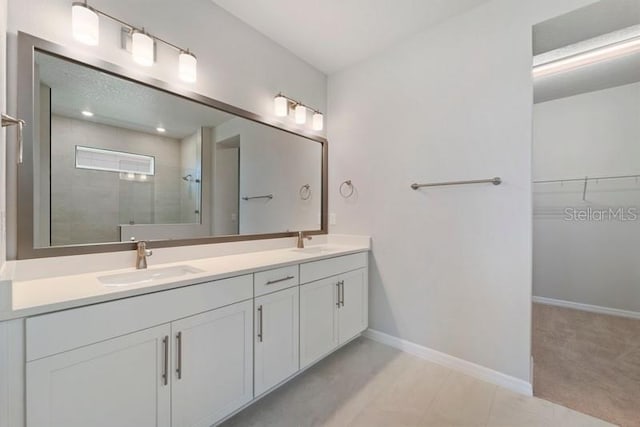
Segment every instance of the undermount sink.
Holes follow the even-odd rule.
[[[319,254],[328,253],[332,252],[336,250],[336,248],[328,246],[310,246],[312,247],[290,249],[292,250],[291,251],[295,252],[311,254]]]
[[[205,271],[188,265],[180,265],[171,267],[143,270],[139,270],[134,272],[122,273],[98,277],[98,280],[103,284],[109,286],[126,286],[152,282],[157,280],[161,280],[174,277],[178,277],[191,274],[201,273]]]

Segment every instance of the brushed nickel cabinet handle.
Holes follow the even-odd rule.
[[[177,351],[177,365],[176,369],[177,377],[178,379],[182,379],[182,332],[178,332],[176,335]]]
[[[257,310],[259,315],[259,324],[258,333],[257,335],[260,342],[263,342],[263,307],[264,306],[260,305]]]
[[[272,280],[266,282],[266,285],[270,285],[281,282],[293,279],[296,277],[294,276],[288,276],[280,279]]]
[[[163,339],[164,360],[163,365],[163,370],[162,375],[163,385],[168,385],[168,372],[169,366],[168,367],[169,356],[169,336],[165,336]]]
[[[337,300],[336,305],[339,309],[341,305],[341,291],[340,282],[338,282],[336,283],[337,295]]]
[[[341,304],[344,308],[345,302],[344,283],[344,281],[343,279],[340,283],[341,293]]]

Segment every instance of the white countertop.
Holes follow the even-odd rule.
[[[3,295],[11,297],[11,306],[0,310],[0,321],[24,317],[160,291],[284,266],[302,263],[370,250],[369,238],[364,239],[350,239],[339,244],[314,245],[308,247],[323,247],[327,250],[320,253],[306,253],[297,251],[292,248],[276,249],[158,264],[150,265],[149,270],[181,265],[187,265],[204,271],[183,276],[161,279],[139,284],[120,286],[107,286],[97,279],[102,276],[136,271],[134,267],[122,269],[96,271],[79,274],[39,278],[32,280],[20,280],[4,281],[5,286],[11,287]]]

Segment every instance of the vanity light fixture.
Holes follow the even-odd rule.
[[[280,93],[274,99],[274,103],[275,115],[279,117],[285,117],[288,115],[289,107],[289,100],[285,96]]]
[[[288,97],[280,92],[274,98],[274,114],[278,117],[287,117],[292,109],[293,110],[295,122],[300,125],[305,124],[307,120],[307,109],[313,112],[311,128],[317,132],[318,131],[322,130],[324,125],[324,118],[322,113],[318,110],[308,106],[298,101]]]
[[[322,130],[323,128],[323,114],[317,111],[315,111],[312,117],[312,129],[318,131]]]
[[[83,116],[88,117],[93,117],[94,115],[95,114],[90,111],[86,110],[85,110],[81,112]]]
[[[161,43],[179,52],[178,61],[178,75],[180,79],[188,83],[195,83],[197,78],[197,60],[194,54],[189,51],[160,38],[147,33],[143,28],[136,27],[122,20],[88,5],[87,0],[72,2],[72,31],[74,38],[85,44],[97,46],[99,38],[99,17],[102,16],[122,25],[124,34],[131,37],[131,53],[135,62],[144,66],[152,66],[155,61],[155,46],[157,42]],[[127,44],[123,40],[123,47]]]
[[[74,38],[82,43],[94,46],[99,44],[99,19],[98,14],[84,2],[74,2],[72,5],[72,31]]]
[[[155,44],[154,39],[147,35],[143,30],[141,31],[134,30],[132,36],[132,43],[131,48],[133,60],[140,65],[149,67],[153,65],[154,59]]]
[[[298,124],[304,124],[306,121],[307,110],[305,106],[301,104],[298,104],[295,108],[295,122]]]
[[[534,59],[533,76],[537,78],[567,71],[604,61],[613,59],[624,55],[640,51],[640,34],[630,38],[608,43],[598,46],[589,46],[589,41],[583,46],[577,44],[567,49],[563,49],[556,57],[545,61],[547,54],[539,55],[538,60]]]
[[[179,55],[179,75],[182,80],[189,83],[193,83],[196,82],[197,76],[197,60],[195,56],[187,50],[188,51],[182,51]]]

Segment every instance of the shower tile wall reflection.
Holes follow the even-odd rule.
[[[195,162],[199,162],[199,132],[183,140],[165,137],[91,122],[52,115],[51,120],[52,137],[51,178],[52,201],[51,206],[51,245],[112,242],[121,240],[119,224],[171,224],[197,221],[195,214],[199,192],[192,182],[186,182],[181,178],[190,172],[192,176],[199,176]],[[80,169],[75,169],[75,149],[76,145],[147,155],[155,157],[155,175],[143,179],[138,175],[131,177],[117,172]]]

